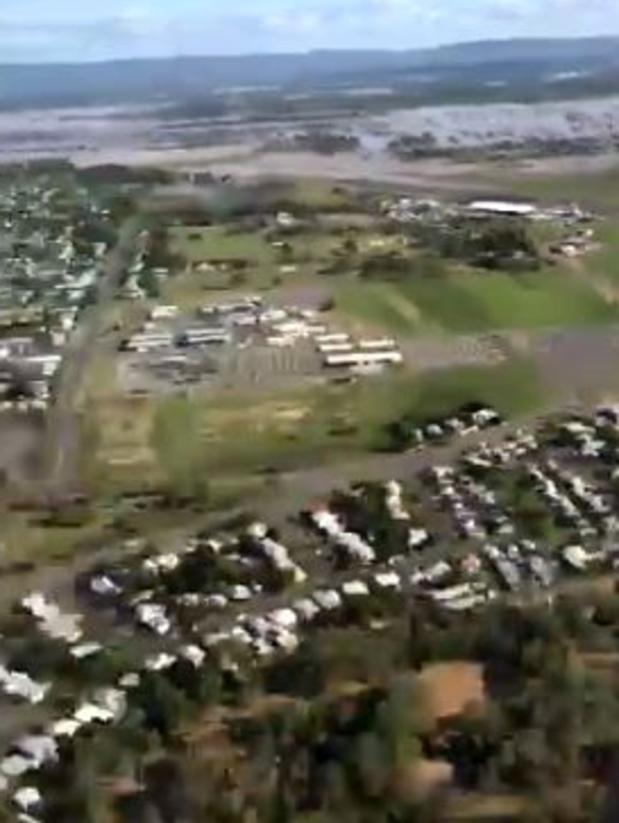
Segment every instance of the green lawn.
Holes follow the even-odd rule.
[[[383,425],[407,408],[413,377],[396,373],[383,379],[361,381],[354,385],[336,386],[332,385],[292,392],[277,397],[235,393],[197,399],[176,398],[162,401],[155,414],[151,443],[165,474],[182,476],[189,464],[197,465],[206,473],[249,475],[268,467],[287,469],[333,461],[380,445]]]
[[[524,414],[540,407],[545,400],[535,367],[527,360],[515,359],[495,366],[464,367],[442,370],[417,377],[403,372],[346,386],[329,386],[287,394],[279,398],[233,395],[197,399],[174,398],[162,401],[155,412],[152,444],[164,473],[176,482],[185,482],[192,468],[206,476],[242,475],[247,477],[268,467],[283,470],[332,462],[385,447],[388,443],[386,425],[405,414],[421,419],[431,415],[447,413],[467,402],[475,400],[489,403],[508,416]]]
[[[608,219],[608,221],[599,225],[596,230],[596,241],[603,245],[600,250],[588,256],[585,262],[586,268],[594,274],[602,276],[619,285],[619,225],[617,221]]]
[[[419,309],[402,286],[386,282],[363,283],[358,280],[348,279],[344,282],[338,282],[336,290],[336,306],[338,314],[345,318],[358,319],[369,326],[387,330],[402,335],[420,332],[422,325],[422,317]]]
[[[469,366],[446,369],[421,375],[412,385],[406,412],[413,418],[421,421],[430,417],[446,414],[470,401],[486,402],[506,416],[517,416],[538,410],[546,401],[536,368],[532,362],[523,358],[514,358],[493,366]]]
[[[521,174],[516,177],[502,171],[500,178],[494,172],[484,176],[500,186],[502,191],[508,191],[513,194],[543,201],[548,203],[557,202],[576,202],[594,210],[599,209],[615,213],[619,212],[619,165],[603,171],[580,172],[571,174],[553,174],[543,175]]]
[[[356,316],[372,324],[400,334],[417,333],[421,330],[436,329],[447,332],[462,333],[508,329],[529,329],[566,326],[588,326],[619,320],[619,310],[569,272],[559,269],[548,269],[542,271],[514,275],[495,272],[455,272],[443,279],[417,277],[398,283],[346,284],[339,293],[338,306],[340,311]]]
[[[290,190],[285,195],[291,202],[317,210],[338,210],[353,209],[356,205],[354,196],[343,187],[329,181],[307,178],[301,178],[291,185]]]
[[[234,290],[235,292],[268,291],[281,285],[306,284],[316,278],[318,271],[333,262],[333,253],[342,246],[342,238],[325,231],[306,231],[289,237],[292,254],[286,255],[271,244],[261,232],[234,231],[223,227],[174,227],[170,229],[171,250],[193,266],[204,261],[244,259],[249,264],[241,272],[223,271],[199,271],[187,270],[167,279],[162,289],[162,300],[189,309],[220,298],[222,291]]]
[[[259,232],[229,231],[223,227],[201,227],[184,226],[170,228],[171,250],[189,262],[195,263],[211,259],[218,259],[222,260],[244,258],[260,264],[275,263],[276,256],[275,251]]]

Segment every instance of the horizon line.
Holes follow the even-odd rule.
[[[70,59],[48,59],[39,61],[25,60],[18,60],[6,62],[0,60],[0,68],[37,67],[50,65],[72,67],[96,65],[106,65],[120,63],[135,63],[153,61],[161,61],[213,59],[235,59],[269,57],[300,57],[323,53],[398,54],[433,52],[457,47],[507,43],[532,43],[606,41],[619,41],[619,34],[601,34],[597,35],[574,35],[557,37],[541,36],[513,36],[482,38],[448,41],[431,46],[417,46],[390,48],[386,46],[381,48],[336,46],[330,47],[316,47],[302,50],[280,51],[244,51],[240,52],[159,54],[87,59],[80,60]]]

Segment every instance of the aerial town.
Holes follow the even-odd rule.
[[[0,252],[2,271],[0,322],[2,329],[2,409],[32,410],[45,411],[50,401],[54,377],[62,361],[63,353],[78,323],[80,314],[92,299],[105,257],[115,237],[108,210],[87,189],[46,186],[35,178],[25,177],[24,182],[4,186],[0,195],[0,218],[2,225],[2,246]]]
[[[4,437],[0,566],[0,696],[7,720],[0,728],[0,811],[21,822],[330,820],[331,810],[388,807],[434,820],[475,820],[483,802],[508,803],[515,821],[560,801],[532,788],[538,762],[555,762],[562,741],[542,686],[556,679],[584,695],[577,716],[592,738],[568,726],[571,757],[560,767],[589,775],[574,753],[608,755],[607,728],[591,719],[590,689],[604,690],[604,706],[616,704],[598,655],[614,655],[619,519],[619,408],[615,373],[618,300],[598,262],[614,250],[613,217],[601,204],[561,198],[432,197],[400,190],[292,182],[249,187],[228,180],[208,195],[153,186],[122,167],[89,170],[46,164],[26,169],[0,189],[2,294],[0,437]],[[536,726],[548,722],[538,761],[527,748]],[[593,778],[581,804],[597,803],[602,782]],[[469,802],[472,815],[456,817]]]

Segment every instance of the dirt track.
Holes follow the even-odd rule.
[[[79,490],[79,469],[80,423],[76,407],[78,394],[88,367],[95,352],[102,329],[104,310],[119,288],[127,263],[134,250],[135,237],[140,226],[139,219],[129,219],[121,230],[118,244],[109,257],[103,274],[99,281],[97,302],[86,310],[65,352],[55,402],[48,415],[46,432],[45,465],[42,480],[49,490],[50,494],[62,496]]]

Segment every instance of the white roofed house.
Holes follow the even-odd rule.
[[[530,203],[495,200],[477,200],[470,203],[465,209],[470,213],[482,216],[504,216],[526,218],[533,217],[538,211],[537,207]]]
[[[333,589],[328,590],[316,590],[312,596],[317,605],[320,607],[321,611],[334,611],[341,607],[342,603],[341,597],[337,591]]]
[[[262,523],[254,523],[248,529],[248,535],[255,542],[263,556],[267,559],[273,568],[280,573],[291,575],[293,584],[299,584],[307,581],[307,575],[303,569],[291,558],[289,550],[285,546],[268,536],[268,527]]]

